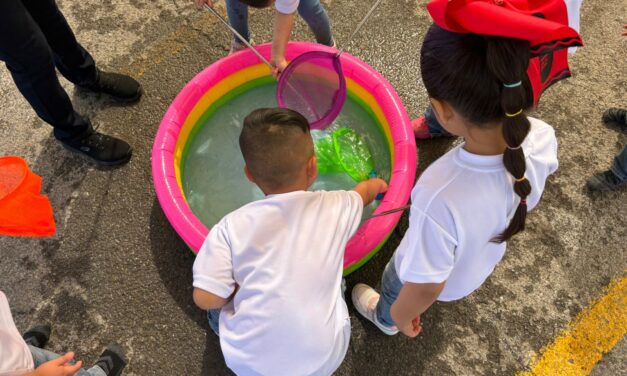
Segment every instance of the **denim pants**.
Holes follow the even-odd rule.
[[[321,44],[329,46],[333,45],[333,41],[330,23],[327,13],[321,4],[319,0],[300,0],[298,8],[298,12],[308,25],[314,34],[317,42]],[[226,2],[229,21],[232,27],[245,38],[250,41],[250,34],[248,26],[248,6],[238,0],[227,0]],[[235,42],[239,42],[238,38],[234,37]]]
[[[212,309],[207,311],[207,316],[209,325],[212,330],[215,334],[219,336],[219,317],[221,309],[220,308],[216,309]],[[345,299],[346,283],[345,279],[342,277],[341,286],[341,295],[343,299]]]
[[[4,61],[17,87],[41,119],[53,126],[55,137],[61,139],[74,137],[90,129],[89,121],[75,112],[69,97],[60,84],[56,74],[55,67],[70,81],[76,85],[83,86],[93,83],[98,76],[93,58],[78,43],[73,33],[56,4],[55,0],[10,0],[0,2],[0,60]]]
[[[42,364],[60,357],[58,354],[42,349],[29,345],[29,348],[33,357],[34,364],[35,368],[39,367]],[[74,375],[81,376],[107,376],[103,369],[95,365],[87,370],[81,369]]]
[[[440,136],[444,135],[449,134],[441,125],[438,121],[432,108],[431,104],[429,104],[425,112],[426,123],[427,123],[429,129],[429,133],[433,136]]]
[[[386,266],[383,273],[381,281],[381,287],[380,298],[375,309],[376,317],[379,322],[387,326],[396,326],[391,316],[390,310],[392,305],[396,300],[403,285],[396,272],[395,265],[395,253]]]
[[[627,144],[622,150],[615,158],[611,167],[611,171],[617,176],[621,183],[627,181]]]

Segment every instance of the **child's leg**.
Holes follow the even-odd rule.
[[[327,46],[333,46],[334,43],[331,31],[330,21],[326,12],[319,0],[300,0],[298,11],[300,15],[307,23],[314,34],[317,42]]]
[[[245,4],[237,0],[226,0],[226,5],[229,22],[234,29],[240,34],[248,41],[250,41],[250,37],[248,25],[248,6]],[[241,41],[234,35],[233,37],[235,42],[240,45]]]
[[[390,308],[397,298],[403,285],[403,284],[398,277],[395,269],[394,254],[386,266],[382,276],[380,297],[375,310],[377,320],[381,323],[387,326],[395,326],[395,324],[391,317]]]
[[[211,309],[207,311],[207,316],[209,325],[212,330],[215,334],[219,336],[219,314],[220,316],[221,309]]]
[[[56,359],[61,356],[50,351],[30,345],[29,346],[33,359],[35,368],[37,368],[43,364],[49,361]],[[94,366],[87,370],[81,369],[74,375],[79,376],[107,376],[103,369],[98,366]]]

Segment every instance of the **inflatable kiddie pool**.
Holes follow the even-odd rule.
[[[193,252],[197,253],[210,230],[189,205],[191,192],[187,190],[185,177],[190,146],[207,126],[221,126],[226,122],[210,125],[206,122],[219,111],[228,111],[228,104],[239,96],[262,85],[269,85],[274,82],[267,67],[251,51],[245,50],[224,58],[209,66],[190,81],[177,96],[165,114],[158,130],[153,148],[152,159],[153,180],[159,202],[172,226]],[[347,83],[347,107],[351,103],[370,118],[378,130],[377,134],[386,149],[385,155],[388,171],[389,188],[383,199],[374,210],[374,214],[405,205],[409,199],[416,172],[416,147],[409,118],[400,99],[391,85],[375,69],[345,52],[340,58]],[[351,273],[372,257],[383,245],[395,227],[403,212],[398,212],[364,221],[358,231],[350,240],[345,251],[344,264],[345,274]],[[287,50],[287,59],[291,60],[302,53],[314,50],[332,51],[329,47],[303,42],[291,42]],[[233,148],[239,154],[237,143],[238,129],[227,128],[232,136],[226,147]],[[208,142],[199,144],[206,154],[225,146],[223,142],[212,145]],[[266,57],[270,57],[271,45],[258,45],[258,50]],[[213,203],[217,205],[222,203],[217,192]],[[202,210],[210,212],[212,205],[210,201]],[[222,209],[221,216],[238,207]],[[222,174],[216,173],[215,180],[223,179]],[[237,173],[242,175],[243,159]]]

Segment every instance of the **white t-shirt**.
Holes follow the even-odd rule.
[[[231,212],[212,228],[199,252],[193,268],[193,286],[227,299],[239,287],[232,300],[222,308],[219,326],[221,347],[227,364],[237,375],[329,375],[340,365],[346,353],[350,336],[350,324],[348,312],[341,291],[344,250],[349,239],[358,229],[363,209],[363,202],[359,194],[353,191],[310,192],[297,191],[288,193],[268,196]]]
[[[456,300],[467,296],[482,285],[505,253],[506,244],[489,242],[507,227],[520,201],[513,189],[514,178],[506,171],[502,161],[502,155],[484,156],[472,154],[463,149],[463,144],[456,147],[430,165],[420,177],[412,192],[412,202],[409,221],[409,228],[396,251],[395,258],[396,272],[402,282],[423,283],[439,283],[447,281],[438,299],[442,301]],[[531,130],[522,145],[526,158],[526,176],[533,188],[527,200],[528,210],[533,209],[540,200],[547,177],[557,169],[557,143],[553,128],[541,120],[530,118]]]
[[[278,12],[285,14],[290,14],[295,13],[299,5],[300,0],[276,0],[275,3],[275,7]]]
[[[15,376],[34,371],[34,364],[32,355],[27,345],[18,331],[14,323],[6,296],[0,290],[0,376]]]

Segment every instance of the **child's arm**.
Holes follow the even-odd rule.
[[[193,299],[196,305],[200,308],[204,310],[215,309],[223,307],[231,298],[223,298],[199,288],[194,288],[193,293]]]
[[[294,14],[286,14],[276,11],[274,26],[272,49],[272,55],[271,62],[275,68],[272,73],[276,77],[284,70],[287,65],[287,62],[285,58],[285,52],[292,32],[294,21]]]
[[[34,371],[24,376],[71,376],[76,374],[80,369],[82,365],[81,361],[76,362],[76,364],[70,364],[74,357],[74,352],[69,352],[64,355],[60,357],[42,364]]]
[[[360,194],[362,198],[364,205],[365,206],[369,205],[376,197],[380,193],[384,193],[387,189],[387,184],[384,180],[377,178],[371,178],[356,185],[353,190]]]
[[[412,322],[428,309],[435,301],[444,287],[446,281],[439,283],[412,283],[408,282],[403,285],[397,299],[392,305],[390,310],[391,316],[400,331],[404,334],[412,338],[417,336],[420,332],[420,328]]]

